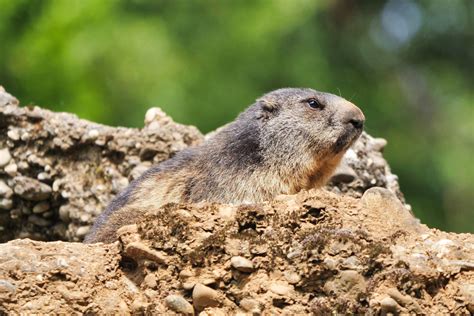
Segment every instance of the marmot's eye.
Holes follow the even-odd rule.
[[[309,106],[314,109],[321,109],[324,107],[315,99],[310,99],[306,101]]]

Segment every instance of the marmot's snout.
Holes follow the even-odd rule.
[[[349,124],[352,126],[357,130],[362,130],[364,125],[365,119],[365,117],[363,113],[358,107],[348,101],[343,103],[344,110],[344,114],[343,121],[345,124]]]

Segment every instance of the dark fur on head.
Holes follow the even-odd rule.
[[[325,183],[339,163],[345,151],[360,135],[365,118],[358,107],[338,96],[309,89],[293,88],[286,88],[271,92],[263,96],[239,115],[237,119],[208,139],[202,145],[182,151],[171,159],[152,168],[134,182],[110,204],[106,211],[99,216],[91,232],[86,238],[86,243],[99,241],[110,242],[116,239],[116,230],[120,227],[134,222],[140,212],[171,202],[195,202],[204,201],[227,203],[252,203],[270,200],[278,194],[292,194],[304,189],[320,186]]]

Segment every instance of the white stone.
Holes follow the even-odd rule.
[[[9,163],[11,159],[11,155],[8,148],[2,148],[4,149],[0,149],[0,167],[4,167],[5,166]]]

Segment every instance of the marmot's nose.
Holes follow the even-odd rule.
[[[355,128],[359,129],[363,128],[364,122],[364,120],[358,119],[352,119],[348,122],[351,123]]]
[[[347,107],[345,113],[344,117],[345,119],[345,123],[351,124],[354,128],[358,129],[362,129],[365,121],[365,117],[361,110],[356,106],[349,102],[345,105]]]

